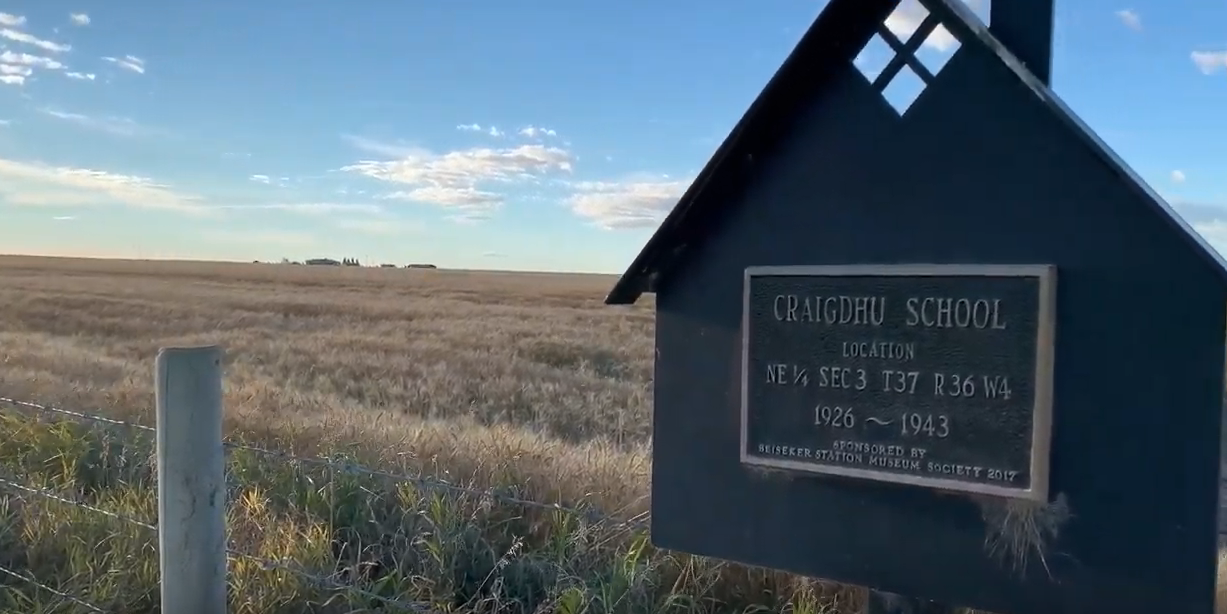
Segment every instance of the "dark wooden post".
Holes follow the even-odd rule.
[[[990,7],[990,31],[1006,48],[1023,62],[1032,73],[1047,85],[1051,85],[1052,51],[1055,0],[993,0]]]
[[[864,614],[954,614],[956,608],[948,605],[886,592],[870,590]]]

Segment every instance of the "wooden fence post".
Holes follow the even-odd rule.
[[[225,614],[227,606],[226,490],[222,428],[222,350],[216,346],[160,349],[156,361],[156,438],[158,494],[158,523],[161,583],[161,611],[177,614]]]

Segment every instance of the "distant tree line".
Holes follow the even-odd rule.
[[[360,267],[362,266],[358,258],[344,258],[339,261],[329,258],[317,258],[307,259],[303,261],[294,261],[283,257],[280,261],[281,264],[317,266],[337,266]],[[427,269],[438,269],[436,265],[428,263],[412,263],[404,266],[404,268]],[[395,264],[386,263],[378,265],[381,268],[398,268]],[[259,264],[259,260],[253,262]]]

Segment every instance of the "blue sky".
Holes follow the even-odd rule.
[[[353,256],[368,262],[431,262],[450,267],[621,272],[825,4],[810,0],[560,2],[386,2],[357,4],[328,1],[102,2],[98,0],[0,1],[0,253],[240,260]],[[1179,0],[1057,0],[1054,80],[1055,91],[1218,249],[1227,245],[1227,3]],[[891,25],[905,28],[914,16],[905,5]],[[950,51],[937,37],[928,53]]]

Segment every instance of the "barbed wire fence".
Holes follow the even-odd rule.
[[[425,492],[468,497],[493,503],[567,515],[615,532],[647,530],[649,524],[647,511],[623,519],[598,510],[537,501],[494,489],[480,489],[453,483],[435,476],[413,475],[369,467],[349,461],[301,455],[242,442],[219,439],[215,444],[224,464],[226,456],[237,451],[256,455],[262,459],[322,468],[342,474],[377,479],[411,486]],[[314,573],[293,560],[266,558],[234,548],[227,535],[222,548],[224,561],[247,561],[266,571],[283,571],[326,591],[334,591],[378,603],[385,611],[432,612],[431,608],[421,603],[389,597],[347,582],[341,569],[329,575]],[[152,438],[168,438],[163,425],[152,426],[91,413],[0,395],[0,412],[47,420],[49,424],[65,422]],[[0,506],[10,497],[22,501],[40,499],[53,504],[69,506],[147,531],[164,540],[166,528],[158,521],[149,521],[116,512],[84,501],[76,494],[33,486],[8,467],[0,466]],[[118,614],[105,607],[59,589],[30,574],[3,565],[0,558],[0,588],[18,583],[56,597],[85,611],[103,614]],[[159,547],[164,612],[167,599],[165,584],[167,568],[183,567],[182,561],[167,560],[177,554],[191,557],[200,554],[177,552],[173,549]],[[210,587],[225,600],[228,593],[224,573],[219,587]],[[229,471],[222,479],[226,490],[238,485]],[[188,586],[199,591],[196,579]],[[172,408],[186,414],[191,408]],[[199,595],[175,597],[197,599]],[[188,569],[200,567],[189,562]],[[220,427],[220,402],[217,418]],[[159,500],[159,511],[165,509]],[[222,505],[223,522],[226,510]]]

